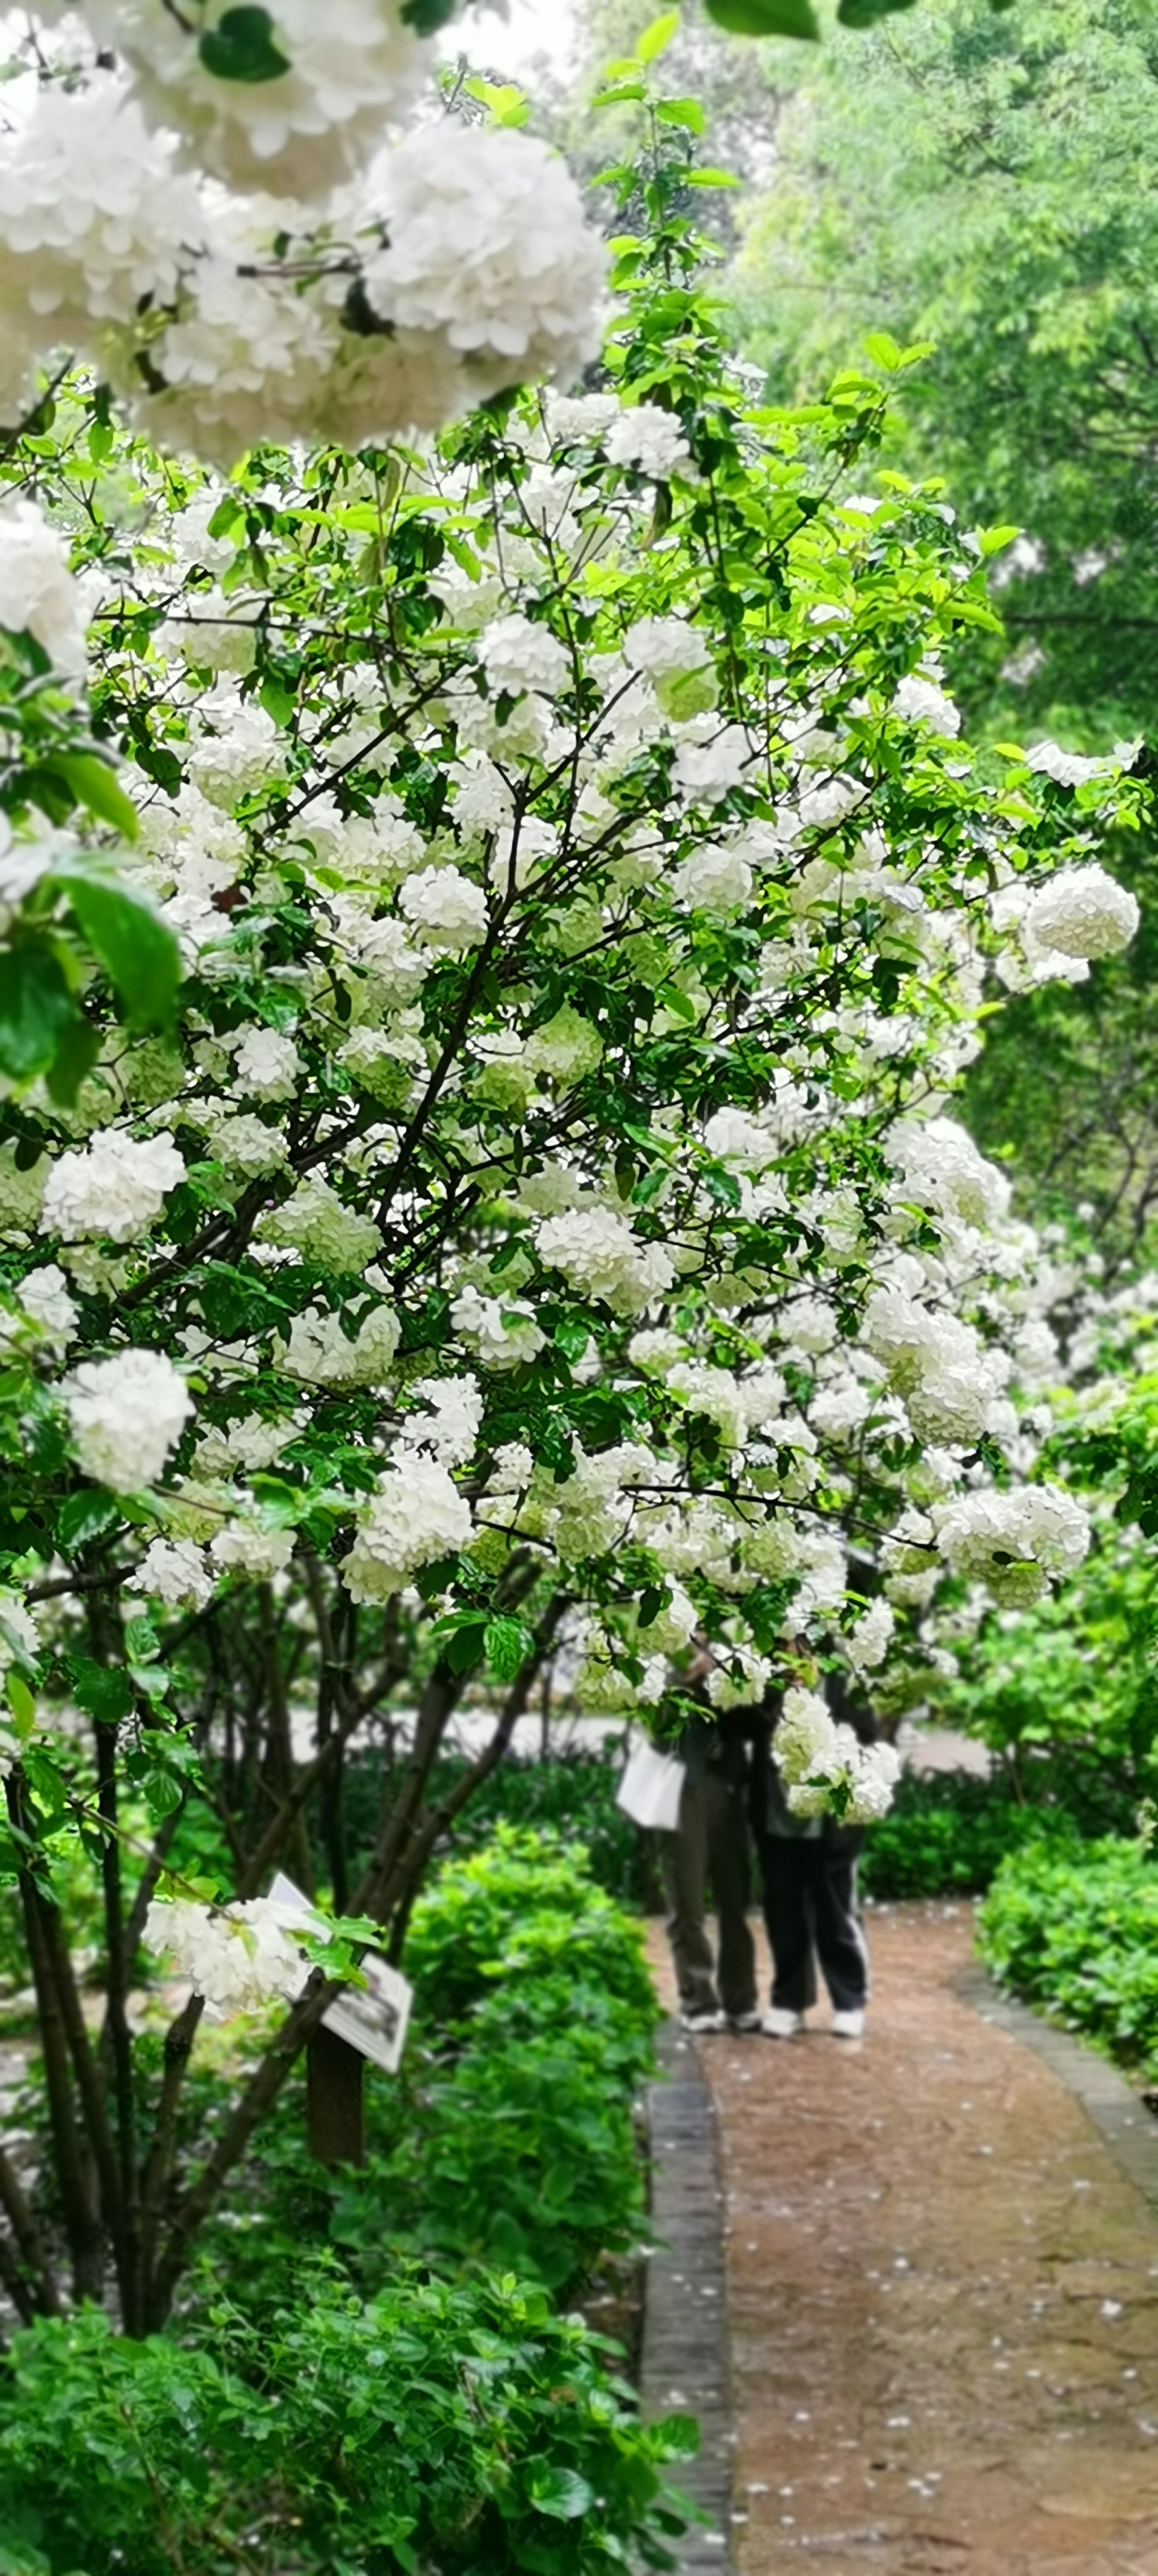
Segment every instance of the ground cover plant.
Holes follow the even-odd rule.
[[[979,1916],[979,1935],[983,1958],[1001,1983],[1131,2067],[1153,2074],[1158,2068],[1158,1873],[1148,1848],[1137,1841],[1109,1840],[1069,1850],[1039,1843],[1009,1857],[1000,1868]]]

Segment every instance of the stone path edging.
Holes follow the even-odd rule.
[[[687,2533],[678,2553],[679,2576],[728,2576],[732,2565],[733,2440],[728,2369],[722,2193],[716,2111],[693,2047],[671,2019],[660,2028],[656,2052],[662,2075],[646,2091],[651,2160],[650,2235],[655,2248],[647,2261],[641,2371],[641,2405],[647,2420],[669,2412],[690,2412],[700,2421],[701,2443],[695,2459],[674,2464],[670,2477],[710,2519]]]
[[[1154,2212],[1158,2215],[1158,2122],[1146,2109],[1125,2077],[1099,2052],[1002,1990],[979,1962],[973,1962],[952,1981],[957,1992],[976,2013],[1037,2054],[1081,2104],[1118,2165]]]

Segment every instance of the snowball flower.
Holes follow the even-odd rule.
[[[94,1138],[84,1150],[64,1152],[53,1164],[46,1183],[40,1217],[41,1230],[74,1242],[85,1237],[105,1237],[122,1244],[144,1233],[161,1211],[166,1194],[185,1179],[186,1163],[166,1132],[141,1141],[112,1128]]]
[[[320,11],[315,0],[276,0],[271,42],[283,68],[273,76],[256,80],[224,76],[201,56],[197,36],[227,30],[231,0],[201,0],[195,14],[149,0],[86,0],[85,13],[96,32],[128,62],[140,97],[154,123],[178,130],[201,165],[237,187],[268,186],[292,196],[314,195],[346,176],[387,125],[407,114],[429,74],[431,49],[404,19],[401,0],[332,0]]]
[[[900,1758],[892,1744],[881,1743],[858,1748],[856,1760],[849,1773],[849,1800],[843,1811],[842,1821],[849,1825],[870,1824],[888,1813],[901,1772]]]
[[[86,625],[82,595],[69,569],[64,543],[34,502],[18,494],[0,506],[0,626],[13,633],[29,632],[57,670],[78,678],[85,671]]]
[[[421,1423],[421,1438],[442,1464],[448,1467],[466,1464],[474,1455],[483,1413],[483,1398],[477,1381],[471,1374],[458,1378],[426,1378],[413,1382],[410,1392],[428,1407],[435,1419]]]
[[[294,1530],[266,1527],[255,1521],[233,1518],[212,1537],[209,1552],[215,1563],[225,1571],[238,1572],[253,1580],[264,1581],[285,1570],[293,1554],[295,1539]]]
[[[571,660],[565,646],[546,625],[514,612],[485,627],[478,641],[478,655],[493,695],[508,694],[515,696],[530,692],[554,695],[565,689],[573,679]]]
[[[1054,742],[1047,740],[1032,747],[1026,754],[1026,765],[1034,772],[1045,776],[1059,784],[1074,787],[1086,784],[1096,778],[1114,774],[1120,765],[1116,760],[1102,756],[1089,757],[1067,752]]]
[[[900,682],[893,699],[893,712],[904,720],[926,723],[932,732],[944,738],[954,738],[960,733],[961,719],[959,710],[933,681],[919,675],[910,675]]]
[[[83,1473],[118,1494],[132,1494],[157,1483],[194,1407],[182,1374],[164,1354],[134,1347],[106,1360],[82,1362],[62,1387],[73,1441]]]
[[[239,1092],[269,1101],[283,1101],[293,1097],[302,1068],[297,1049],[291,1038],[271,1028],[253,1027],[246,1032],[235,1058],[236,1077],[234,1087]]]
[[[736,724],[724,728],[714,739],[702,744],[691,741],[681,742],[676,752],[675,777],[678,788],[690,801],[717,803],[742,781],[749,759],[749,746],[742,728]]]
[[[302,1181],[289,1199],[263,1219],[262,1232],[271,1241],[297,1249],[306,1261],[340,1274],[363,1271],[381,1249],[381,1236],[376,1223],[347,1207],[328,1183],[317,1177]]]
[[[346,1587],[355,1603],[382,1602],[406,1587],[421,1568],[457,1551],[468,1543],[472,1529],[470,1506],[456,1488],[446,1467],[432,1456],[408,1450],[399,1465],[382,1477],[372,1501],[359,1513],[354,1544],[340,1565]]]
[[[574,379],[597,350],[605,257],[603,246],[585,222],[580,194],[566,166],[540,139],[516,131],[485,129],[446,118],[422,125],[373,164],[365,192],[382,228],[382,247],[364,260],[364,287],[369,306],[405,342],[412,334],[420,347],[437,336],[465,369],[465,399],[546,374]]]
[[[449,954],[458,954],[485,941],[488,928],[487,902],[484,892],[453,865],[426,870],[407,879],[399,892],[399,906],[418,936],[431,948]]]
[[[739,844],[727,845],[709,842],[701,845],[675,870],[670,881],[672,895],[677,902],[719,918],[727,918],[745,909],[751,897],[752,871]]]
[[[714,706],[718,687],[709,636],[680,616],[640,618],[627,631],[623,640],[623,657],[631,668],[644,674],[650,681],[662,712],[673,720],[685,720]]]
[[[1045,1592],[1050,1575],[1067,1575],[1083,1562],[1090,1546],[1091,1528],[1087,1513],[1068,1491],[1048,1483],[1000,1492],[982,1491],[961,1496],[940,1514],[936,1535],[937,1549],[954,1573],[984,1584],[1002,1607],[1028,1607]]]
[[[178,1975],[187,1979],[214,2017],[224,2018],[246,2011],[257,2011],[275,2001],[292,2001],[300,1991],[310,1970],[298,1946],[303,1921],[267,1898],[242,1901],[214,1909],[186,1900],[154,1899],[148,1908],[143,1937],[147,1948],[173,1961]],[[322,1929],[320,1922],[305,1925],[310,1932]]]
[[[895,1627],[894,1611],[886,1600],[878,1599],[872,1602],[855,1624],[846,1641],[850,1661],[857,1672],[863,1672],[878,1668],[885,1660]]]
[[[542,1221],[536,1230],[536,1247],[544,1266],[558,1268],[579,1293],[598,1298],[617,1311],[632,1314],[639,1312],[672,1285],[676,1273],[671,1259],[658,1244],[640,1242],[625,1219],[602,1207],[568,1212]]]
[[[621,412],[605,437],[605,451],[610,462],[637,467],[642,473],[656,480],[663,480],[690,467],[691,459],[678,417],[658,405],[643,402]]]
[[[293,1318],[284,1363],[288,1372],[310,1385],[385,1385],[402,1334],[398,1318],[389,1305],[373,1308],[359,1325],[352,1339],[345,1330],[340,1316],[311,1306]]]
[[[1141,915],[1134,895],[1111,878],[1098,864],[1063,869],[1032,896],[1024,923],[1031,940],[1070,958],[1098,959],[1126,948],[1136,933]]]
[[[783,1778],[787,1784],[802,1782],[833,1762],[836,1748],[836,1727],[826,1703],[818,1693],[795,1685],[785,1690],[780,1718],[773,1739],[773,1753]]]
[[[485,1366],[499,1370],[509,1369],[533,1360],[545,1345],[545,1336],[536,1323],[530,1307],[509,1297],[485,1297],[473,1284],[462,1289],[451,1302],[450,1317],[454,1333]]]
[[[525,1049],[525,1061],[531,1072],[568,1085],[578,1083],[597,1070],[603,1056],[603,1043],[595,1027],[569,1005],[564,1004],[550,1020],[540,1025],[528,1038]]]
[[[200,1547],[193,1540],[156,1538],[150,1544],[140,1564],[128,1580],[127,1589],[151,1597],[167,1609],[201,1609],[214,1592],[214,1579]]]
[[[57,1264],[48,1264],[29,1271],[19,1283],[17,1292],[21,1306],[47,1336],[59,1341],[67,1341],[75,1331],[78,1318],[77,1309],[68,1289],[64,1273]]]

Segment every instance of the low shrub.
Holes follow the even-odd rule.
[[[1064,1850],[1042,1842],[1008,1858],[998,1872],[979,1916],[979,1941],[986,1964],[1003,1985],[1100,2044],[1126,2064],[1151,2068],[1158,2065],[1158,1868],[1137,1842],[1106,1840]]]
[[[674,2564],[671,2544],[692,2518],[663,2484],[666,2467],[695,2444],[687,2417],[644,2427],[628,2389],[608,2372],[608,2348],[577,2319],[554,2317],[544,2295],[507,2277],[450,2283],[404,2268],[369,2302],[317,2265],[296,2302],[257,2326],[224,2299],[213,2309],[213,2348],[189,2349],[165,2337],[129,2344],[93,2309],[19,2333],[0,2369],[0,2571],[18,2576],[225,2576],[241,2563],[264,2576],[490,2576],[598,2576],[633,2557],[652,2569]]]
[[[595,1883],[586,1847],[551,1833],[500,1826],[480,1852],[447,1861],[415,1907],[406,1941],[403,1967],[413,1986],[417,2013],[427,2030],[454,2031],[500,1982],[508,1998],[519,1992],[537,1999],[546,1981],[559,1977],[574,1987],[588,1987],[621,2003],[628,2019],[646,2033],[658,2017],[639,1929]]]
[[[1138,1795],[1116,1781],[1097,1780],[1082,1767],[1045,1758],[1026,1762],[1016,1782],[1004,1769],[987,1778],[964,1770],[902,1775],[891,1812],[871,1829],[860,1868],[862,1891],[879,1901],[984,1893],[1007,1856],[1044,1842],[1051,1848],[1071,1844],[1090,1834],[1132,1833]]]

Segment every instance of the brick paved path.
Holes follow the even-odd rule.
[[[866,2041],[852,2046],[829,2039],[821,2007],[806,2039],[786,2044],[713,2037],[695,2044],[720,2117],[726,2226],[726,2289],[735,2462],[733,2539],[739,2576],[796,2576],[809,2566],[842,2576],[1158,2576],[1158,2128],[1127,2104],[1118,2124],[1143,2179],[1153,2158],[1153,2194],[1128,2177],[1081,2101],[1041,2054],[993,2020],[969,1975],[973,1922],[968,1908],[898,1907],[869,1916],[874,1989]],[[658,1926],[654,1956],[667,2000],[672,1994]]]

